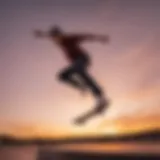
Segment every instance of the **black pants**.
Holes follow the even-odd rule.
[[[59,80],[67,83],[77,88],[82,89],[85,87],[89,88],[92,92],[94,96],[98,97],[102,95],[102,91],[100,87],[95,81],[89,74],[87,70],[89,63],[89,61],[83,57],[81,57],[76,60],[67,68],[66,68],[60,72],[58,76]]]

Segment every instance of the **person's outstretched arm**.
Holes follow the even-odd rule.
[[[36,38],[48,38],[49,36],[48,32],[46,32],[39,30],[34,30],[33,33]]]
[[[108,35],[99,35],[85,34],[74,34],[70,36],[72,38],[78,41],[85,41],[83,40],[96,41],[105,42],[109,42],[110,39]]]

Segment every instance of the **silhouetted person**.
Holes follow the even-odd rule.
[[[53,41],[63,50],[66,57],[70,62],[70,66],[69,66],[61,71],[58,75],[58,79],[63,82],[67,83],[76,88],[82,90],[80,91],[85,91],[87,88],[90,89],[97,101],[97,103],[95,107],[96,112],[102,113],[108,104],[108,100],[106,99],[102,90],[102,89],[91,76],[88,72],[88,70],[87,70],[90,65],[91,61],[89,55],[80,47],[80,43],[86,40],[91,40],[89,41],[96,40],[102,42],[108,42],[109,38],[108,36],[97,35],[85,34],[67,34],[63,32],[60,28],[56,26],[52,28],[49,31],[45,32],[39,30],[35,30],[34,33],[36,37],[41,38],[46,37]]]

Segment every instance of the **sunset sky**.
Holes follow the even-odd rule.
[[[160,128],[160,27],[160,0],[154,0],[75,0],[0,0],[0,72],[1,76],[0,83],[0,133],[8,133],[19,136],[59,136],[83,134],[105,134],[112,133],[131,132],[145,129]],[[79,32],[110,35],[111,39],[110,43],[105,45],[97,42],[86,42],[81,45],[92,57],[93,65],[90,72],[102,86],[112,101],[112,104],[104,116],[95,118],[87,123],[85,126],[77,127],[72,124],[72,120],[77,116],[94,106],[94,100],[90,93],[83,97],[80,92],[60,83],[56,79],[56,73],[68,65],[62,51],[53,43],[47,40],[36,40],[31,32],[36,28],[46,30],[55,24],[60,25],[64,31],[74,33]]]

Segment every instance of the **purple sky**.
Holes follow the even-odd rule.
[[[57,46],[46,40],[38,40],[33,37],[32,30],[36,28],[47,30],[51,25],[58,24],[67,32],[87,32],[97,34],[109,34],[111,37],[111,42],[108,46],[97,43],[88,42],[81,44],[90,54],[93,58],[93,66],[90,71],[91,73],[104,88],[113,102],[112,106],[106,115],[105,120],[112,120],[127,116],[135,117],[138,113],[142,113],[142,116],[152,116],[160,113],[160,52],[159,54],[160,46],[160,0],[141,0],[137,1],[129,0],[59,0],[22,0],[0,0],[0,72],[1,76],[0,85],[0,123],[1,125],[0,132],[6,131],[10,130],[11,126],[20,126],[26,124],[40,125],[47,124],[54,127],[55,125],[71,127],[70,121],[78,114],[85,111],[94,105],[94,101],[89,93],[86,97],[81,97],[80,93],[56,81],[56,73],[61,69],[68,65],[61,50]],[[90,126],[94,126],[95,122],[100,123],[98,118],[90,122]]]

